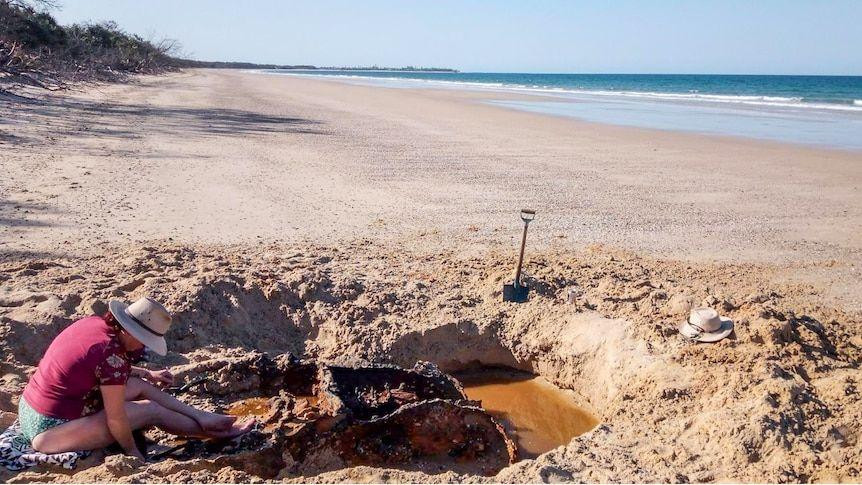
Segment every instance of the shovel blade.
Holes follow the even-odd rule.
[[[529,288],[523,285],[505,284],[503,288],[503,300],[509,302],[526,302],[528,299]]]

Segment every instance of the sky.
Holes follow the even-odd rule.
[[[61,23],[113,20],[126,30],[149,38],[169,38],[179,40],[183,54],[193,59],[327,66],[436,66],[476,72],[651,73],[806,74],[862,75],[862,0],[625,0],[605,1],[451,0],[421,1],[369,0],[251,1],[223,0],[60,0],[61,8],[52,12]]]

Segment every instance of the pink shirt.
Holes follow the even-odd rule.
[[[23,397],[34,410],[46,416],[65,419],[74,419],[94,413],[101,408],[101,397],[97,388],[102,385],[124,385],[130,376],[132,356],[127,353],[118,338],[118,331],[113,328],[100,316],[90,316],[77,321],[65,329],[53,340],[23,392]]]

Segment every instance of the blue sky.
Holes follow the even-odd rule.
[[[207,60],[232,60],[282,64],[416,66],[452,67],[465,71],[627,73],[862,74],[862,1],[738,0],[496,1],[447,0],[429,1],[340,0],[288,1],[264,0],[245,2],[234,0],[62,0],[62,9],[53,12],[61,23],[113,20],[128,31],[155,38],[166,37],[178,39],[189,57]]]

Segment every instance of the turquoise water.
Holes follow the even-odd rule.
[[[360,78],[432,81],[462,84],[476,84],[489,87],[509,87],[547,91],[559,91],[584,92],[593,94],[624,95],[661,98],[673,94],[672,99],[698,99],[722,102],[740,102],[818,106],[826,108],[848,108],[862,111],[862,76],[770,76],[748,75],[651,75],[629,74],[540,74],[518,73],[457,73],[370,71],[288,71],[292,73]]]
[[[270,70],[269,73],[335,78],[351,82],[392,87],[473,89],[543,95],[535,100],[500,100],[492,102],[511,108],[610,124],[727,135],[857,150],[862,149],[862,76],[801,76],[580,74],[478,73],[363,71],[286,71]]]

